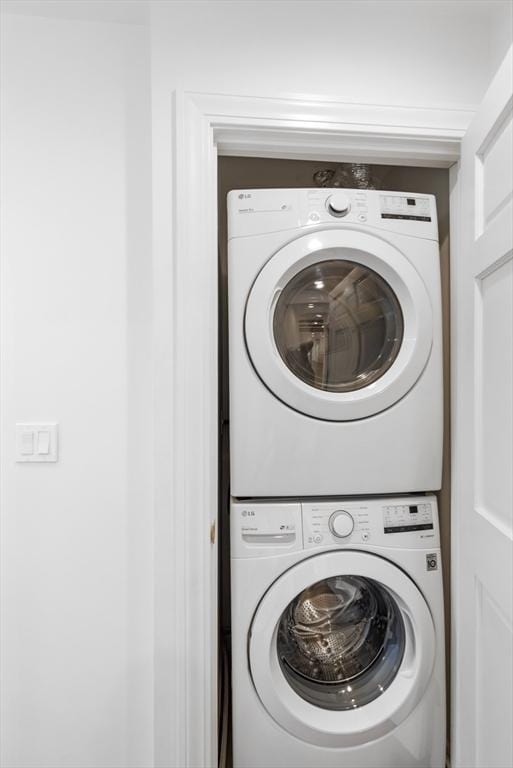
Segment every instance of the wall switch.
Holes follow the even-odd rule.
[[[55,423],[38,423],[34,424],[20,423],[16,423],[16,462],[56,462],[58,459],[58,425]]]
[[[20,440],[20,444],[21,454],[24,456],[33,455],[34,451],[34,435],[32,431],[25,431],[21,433]]]
[[[42,455],[46,455],[50,453],[50,434],[49,430],[38,430],[37,435],[38,435],[37,446],[37,452]]]

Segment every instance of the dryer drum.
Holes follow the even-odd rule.
[[[374,580],[352,575],[331,577],[314,584],[302,592],[288,605],[281,618],[277,639],[277,650],[282,671],[292,688],[305,700],[327,709],[347,709],[359,707],[377,698],[390,685],[400,666],[404,652],[405,638],[404,624],[399,607],[390,592]]]

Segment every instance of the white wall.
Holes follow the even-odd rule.
[[[491,17],[491,35],[490,39],[491,65],[492,72],[496,72],[500,65],[513,41],[513,1],[496,3],[497,7]]]
[[[508,3],[455,0],[434,0],[407,2],[400,0],[352,0],[305,2],[274,0],[171,2],[151,2],[153,55],[156,76],[166,77],[168,84],[195,90],[213,90],[218,92],[324,96],[329,99],[389,104],[447,104],[472,105],[480,100],[497,65],[497,51],[492,49],[491,33],[497,18],[501,23]]]
[[[1,314],[2,349],[1,624],[2,765],[6,768],[120,768],[152,765],[153,634],[151,440],[151,152],[150,139],[148,29],[135,25],[74,21],[6,14],[2,16],[1,109],[2,173]],[[15,421],[59,421],[61,458],[56,465],[14,463]]]

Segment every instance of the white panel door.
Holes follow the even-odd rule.
[[[460,228],[456,259],[452,266],[453,336],[453,604],[453,714],[452,765],[458,768],[503,768],[513,765],[512,587],[513,583],[512,511],[513,373],[512,191],[513,187],[512,126],[512,53],[510,49],[463,141],[460,174],[461,205]]]

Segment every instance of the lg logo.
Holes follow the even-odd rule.
[[[251,516],[255,516],[255,512],[252,510],[243,510],[242,512],[242,516],[244,517]]]

